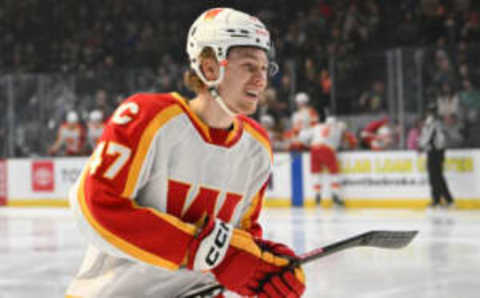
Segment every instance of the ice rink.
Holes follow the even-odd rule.
[[[360,209],[347,210],[331,209],[266,209],[262,218],[266,238],[285,242],[293,246],[297,252],[302,252],[321,246],[370,230],[419,230],[419,234],[409,247],[401,250],[386,250],[371,248],[356,248],[323,258],[305,266],[307,278],[307,289],[305,297],[338,298],[377,298],[381,297],[392,298],[474,298],[479,297],[480,283],[477,279],[480,275],[480,211]],[[0,208],[0,298],[29,298],[34,297],[49,298],[62,297],[67,284],[75,273],[83,255],[85,242],[78,232],[68,209],[59,209],[16,208]]]

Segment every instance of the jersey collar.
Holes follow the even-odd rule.
[[[227,131],[221,129],[211,128],[200,119],[191,109],[188,105],[186,99],[177,92],[172,92],[171,94],[178,102],[186,114],[190,119],[193,125],[202,137],[206,142],[211,144],[229,148],[238,142],[243,132],[243,124],[239,117],[235,117],[233,123],[233,128]]]

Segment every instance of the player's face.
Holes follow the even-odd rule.
[[[228,57],[228,63],[226,67],[225,76],[222,82],[219,86],[219,92],[226,103],[233,112],[249,115],[255,112],[261,95],[265,89],[267,85],[268,59],[266,53],[261,49],[250,47],[238,47],[230,50]]]

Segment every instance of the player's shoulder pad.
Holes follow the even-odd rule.
[[[272,150],[270,140],[267,132],[258,122],[251,118],[243,115],[239,115],[238,117],[241,121],[243,123],[244,129],[244,130],[255,138],[258,142],[264,146],[271,156],[272,154]]]
[[[156,112],[160,111],[170,106],[175,105],[179,105],[179,99],[173,96],[169,93],[137,93],[125,99],[122,103],[134,102],[141,106]]]
[[[138,93],[126,99],[117,107],[115,111],[109,119],[105,127],[104,134],[106,139],[120,139],[124,141],[128,139],[132,146],[143,137],[149,139],[161,128],[173,119],[185,112],[179,99],[170,94],[152,93]]]
[[[163,118],[167,117],[170,118],[184,112],[179,98],[170,93],[139,93],[129,97],[122,102],[113,114],[113,118],[123,116],[121,115],[135,114],[136,118],[142,122],[147,123],[160,115]]]
[[[269,137],[267,131],[255,120],[249,117],[242,115],[238,115],[239,119],[243,122],[244,127],[248,127],[252,130],[248,132],[250,132],[254,131],[254,132],[259,134],[262,138],[264,138],[268,141],[269,141]]]

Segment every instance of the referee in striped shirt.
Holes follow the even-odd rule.
[[[441,206],[441,198],[443,197],[446,202],[447,207],[454,207],[454,200],[450,192],[443,173],[443,165],[445,157],[446,141],[446,133],[443,124],[437,114],[437,106],[433,103],[428,106],[427,115],[419,140],[419,147],[427,153],[427,168],[432,199],[430,206],[433,207]]]

